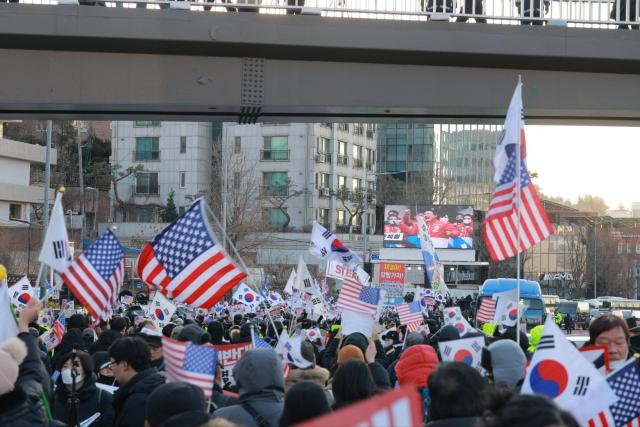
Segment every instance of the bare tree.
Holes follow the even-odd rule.
[[[348,233],[351,234],[353,230],[353,227],[357,221],[362,216],[366,202],[365,198],[366,196],[364,191],[360,190],[353,191],[340,188],[341,189],[331,191],[331,193],[342,205],[348,215],[347,221]]]
[[[575,224],[572,224],[572,233],[564,235],[566,252],[573,279],[573,286],[576,288],[580,288],[586,276],[588,244],[588,231],[587,227]]]
[[[298,189],[296,183],[295,185],[289,177],[286,184],[281,186],[263,187],[263,198],[267,206],[274,208],[281,212],[285,218],[285,222],[281,227],[281,231],[287,230],[291,219],[287,209],[287,205],[288,201],[305,193],[305,189]]]

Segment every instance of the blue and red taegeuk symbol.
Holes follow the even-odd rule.
[[[453,318],[455,315],[456,314],[455,311],[451,310],[452,311],[449,311],[447,315],[448,315],[449,318]]]
[[[27,304],[31,299],[31,295],[28,293],[23,293],[19,295],[17,299],[21,304]]]
[[[336,238],[331,244],[331,250],[334,252],[341,252],[345,253],[350,251],[349,250],[340,240]]]
[[[567,387],[569,378],[566,368],[560,363],[552,359],[548,359],[540,362],[532,368],[530,379],[530,385],[533,392],[544,395],[552,399],[562,394]]]
[[[269,298],[273,301],[277,301],[278,299],[278,298],[274,293],[270,293],[269,296]]]
[[[460,349],[455,353],[454,358],[453,360],[456,362],[460,362],[464,363],[468,365],[472,365],[473,361],[473,356],[471,352],[469,350],[465,349]]]
[[[244,301],[250,303],[255,301],[255,296],[251,293],[246,293],[243,298],[244,298]]]
[[[307,332],[307,336],[310,338],[315,338],[317,334],[315,330],[308,330]]]
[[[461,334],[463,331],[464,333],[465,327],[462,323],[456,323],[455,326]]]
[[[516,320],[518,316],[518,311],[517,309],[513,309],[508,312],[508,316],[511,321]]]
[[[154,312],[155,315],[157,319],[161,321],[164,320],[164,314],[161,308],[156,308]]]

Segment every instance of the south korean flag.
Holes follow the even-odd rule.
[[[160,292],[157,292],[148,307],[148,314],[151,320],[155,322],[158,327],[163,328],[167,324],[171,322],[171,319],[176,310],[176,306]]]

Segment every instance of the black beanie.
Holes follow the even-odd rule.
[[[196,411],[205,412],[205,400],[203,391],[195,385],[181,382],[166,383],[156,388],[148,397],[146,408],[146,419],[152,427],[156,427],[162,424],[171,417],[182,413]]]

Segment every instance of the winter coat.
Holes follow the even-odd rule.
[[[143,427],[145,419],[145,408],[148,395],[156,388],[165,382],[165,378],[157,372],[156,368],[149,368],[138,373],[126,384],[117,390],[113,398],[113,405],[115,412],[115,418],[114,427]]]
[[[319,366],[315,366],[307,369],[292,369],[285,381],[285,390],[287,390],[296,383],[303,381],[310,381],[315,383],[324,388],[326,387],[330,376],[330,374],[328,370]]]
[[[420,344],[412,346],[405,350],[402,354],[395,367],[395,371],[398,381],[401,386],[408,384],[412,384],[418,387],[423,388],[427,387],[427,379],[436,368],[439,361],[435,350],[429,345]]]
[[[102,415],[89,426],[93,427],[112,427],[114,418],[114,410],[112,404],[113,395],[108,392],[97,388],[95,375],[91,374],[84,382],[78,392],[80,403],[79,418],[81,422],[98,412]],[[69,411],[67,401],[70,391],[59,379],[53,402],[51,404],[51,408],[54,419],[67,423]]]
[[[369,341],[362,333],[353,333],[343,338],[342,342],[338,339],[332,339],[321,357],[321,361],[320,365],[330,370],[337,364],[338,350],[346,345],[355,345],[361,350],[363,355],[366,353]],[[382,346],[376,339],[376,349],[377,351],[375,361],[384,367],[387,366],[387,360]]]
[[[118,332],[113,330],[107,329],[102,332],[95,343],[92,344],[88,352],[92,355],[99,351],[108,351],[108,349],[115,339],[119,338],[122,335]]]
[[[25,332],[19,334],[18,338],[22,340],[27,347],[28,352],[26,357],[19,368],[19,373],[14,390],[0,396],[0,427],[36,427],[49,425],[40,396],[42,389],[44,368],[40,360],[39,351],[36,338],[30,334]]]
[[[428,427],[475,427],[483,425],[482,418],[480,417],[461,417],[459,418],[452,418],[428,422],[425,426]]]
[[[214,385],[212,395],[212,403],[210,411],[212,412],[218,409],[234,405],[238,403],[238,399],[236,397],[225,394],[222,388],[215,382]]]
[[[283,374],[279,359],[275,351],[268,349],[254,349],[247,352],[237,363],[233,369],[233,375],[239,387],[239,399],[238,404],[216,410],[212,416],[223,418],[245,427],[258,427],[256,420],[244,407],[248,406],[265,420],[266,425],[276,427],[282,414],[284,403],[284,385]]]

